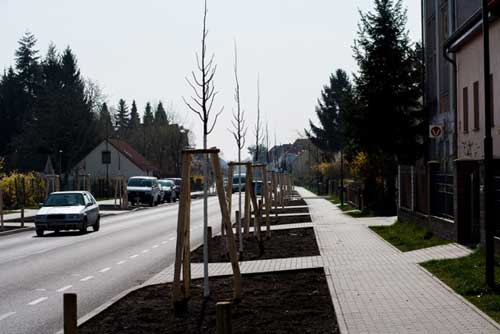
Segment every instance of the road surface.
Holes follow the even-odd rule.
[[[116,216],[105,217],[101,219],[101,230],[82,235],[77,232],[62,233],[57,235],[48,232],[44,238],[35,237],[34,231],[0,237],[0,333],[17,334],[47,333],[54,334],[62,328],[62,297],[64,292],[74,292],[78,294],[78,316],[81,317],[123,291],[142,283],[173,263],[175,254],[177,214],[178,204],[167,204],[162,206]],[[191,223],[192,230],[191,234],[192,246],[200,245],[202,241],[203,200],[194,200],[192,204]],[[216,197],[210,197],[209,202],[209,226],[213,227],[214,234],[218,232],[221,218]],[[237,196],[233,196],[233,204],[237,200]]]

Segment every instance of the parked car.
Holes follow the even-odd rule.
[[[177,199],[177,194],[175,190],[175,183],[171,180],[165,179],[163,179],[158,181],[161,189],[162,191],[162,202],[166,202],[170,203],[171,202],[175,202]]]
[[[180,195],[182,183],[182,179],[180,178],[168,178],[168,180],[173,181],[175,185],[175,191],[177,198],[180,198]]]
[[[263,194],[263,182],[261,181],[253,181],[254,190],[257,197],[258,196],[262,196]]]
[[[91,225],[94,231],[98,231],[100,227],[100,218],[99,207],[94,197],[89,192],[83,191],[72,191],[70,192],[57,192],[51,193],[46,201],[42,205],[35,217],[35,230],[37,236],[42,237],[46,230],[54,231],[57,233],[62,230],[79,230],[84,234]]]
[[[240,181],[238,175],[233,176],[233,184],[232,188],[233,192],[238,192],[239,190],[239,185],[241,182],[241,191],[245,191],[246,181],[246,174],[241,173],[241,177]]]
[[[137,176],[129,178],[127,189],[128,198],[132,205],[141,204],[146,204],[150,206],[155,206],[160,202],[161,198],[161,190],[158,181],[159,180],[155,177]]]

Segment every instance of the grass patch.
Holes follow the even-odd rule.
[[[3,210],[2,212],[4,215],[7,214],[19,213],[21,211],[17,210]]]
[[[391,226],[371,226],[369,227],[387,241],[403,252],[436,246],[450,243],[450,241],[437,237],[427,228],[414,223],[402,223],[398,221]]]
[[[500,294],[498,290],[496,292],[487,287],[485,280],[485,254],[483,250],[478,250],[469,256],[457,259],[445,260],[435,260],[420,264],[454,290],[491,317],[496,321],[500,323]],[[495,276],[500,278],[500,258],[495,257]]]
[[[362,218],[375,217],[375,216],[372,211],[368,211],[362,210],[364,211],[358,210],[353,210],[355,211],[346,212],[346,214],[354,218]]]

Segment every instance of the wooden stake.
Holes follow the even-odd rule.
[[[246,178],[245,193],[245,202],[244,215],[245,223],[244,227],[245,233],[245,238],[249,238],[249,230],[251,215],[251,211],[250,200],[251,202],[250,188],[252,187],[251,176],[248,172],[248,168],[247,170]]]
[[[212,153],[211,155],[214,173],[215,174],[216,186],[221,211],[225,224],[228,241],[229,255],[234,275],[234,298],[238,301],[241,297],[241,275],[238,261],[236,248],[235,243],[235,239],[233,231],[231,224],[230,214],[227,207],[226,196],[225,198],[223,183],[223,177],[220,165],[218,153]]]
[[[21,216],[21,227],[24,227],[25,225],[25,203],[26,193],[25,180],[24,176],[21,177],[22,183],[22,197]]]
[[[65,293],[63,296],[63,320],[64,334],[77,334],[77,295],[74,293]]]
[[[231,310],[232,302],[218,302],[216,305],[216,334],[232,334],[232,329],[231,319],[232,317]]]
[[[270,196],[267,181],[267,172],[265,167],[262,167],[263,188],[263,191],[265,203],[265,210],[266,230],[266,238],[269,239],[271,238],[270,219],[269,214],[270,216]]]
[[[185,233],[186,229],[189,229],[189,218],[188,213],[190,210],[190,182],[185,180],[190,180],[191,168],[191,155],[183,152],[182,159],[182,179],[186,181],[182,183],[181,194],[179,201],[177,234],[176,251],[174,270],[173,297],[174,307],[178,307],[176,306],[185,299],[185,295],[181,289],[180,280],[181,268],[183,264],[183,260],[185,253]],[[186,280],[186,276],[182,279]]]
[[[0,188],[0,231],[3,231],[4,229],[4,224],[3,207],[3,194],[1,186]]]

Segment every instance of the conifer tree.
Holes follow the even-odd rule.
[[[139,128],[140,124],[140,119],[137,108],[135,100],[133,100],[130,115],[130,129],[133,131],[137,130]]]
[[[395,177],[397,170],[397,163],[409,158],[408,153],[417,151],[422,111],[419,101],[421,95],[420,86],[420,65],[414,45],[410,42],[406,26],[407,16],[401,0],[374,0],[374,11],[369,13],[361,13],[361,22],[354,48],[355,58],[359,67],[359,73],[355,79],[360,107],[353,129],[354,134],[359,140],[360,149],[369,155],[374,170],[383,170],[382,175],[371,175],[373,185],[376,179],[383,181],[377,184],[384,196],[373,192],[372,200],[382,200],[377,206],[384,211],[393,213],[395,209]]]
[[[164,125],[168,123],[168,120],[166,112],[161,101],[159,103],[155,111],[154,117],[154,121],[156,125]]]
[[[154,120],[154,116],[152,110],[152,108],[150,102],[147,102],[143,118],[143,123],[145,127],[151,126],[153,124]]]
[[[129,112],[128,107],[124,99],[120,99],[119,101],[118,108],[115,115],[115,127],[119,138],[121,139],[125,137],[126,132],[129,128],[130,123]]]

